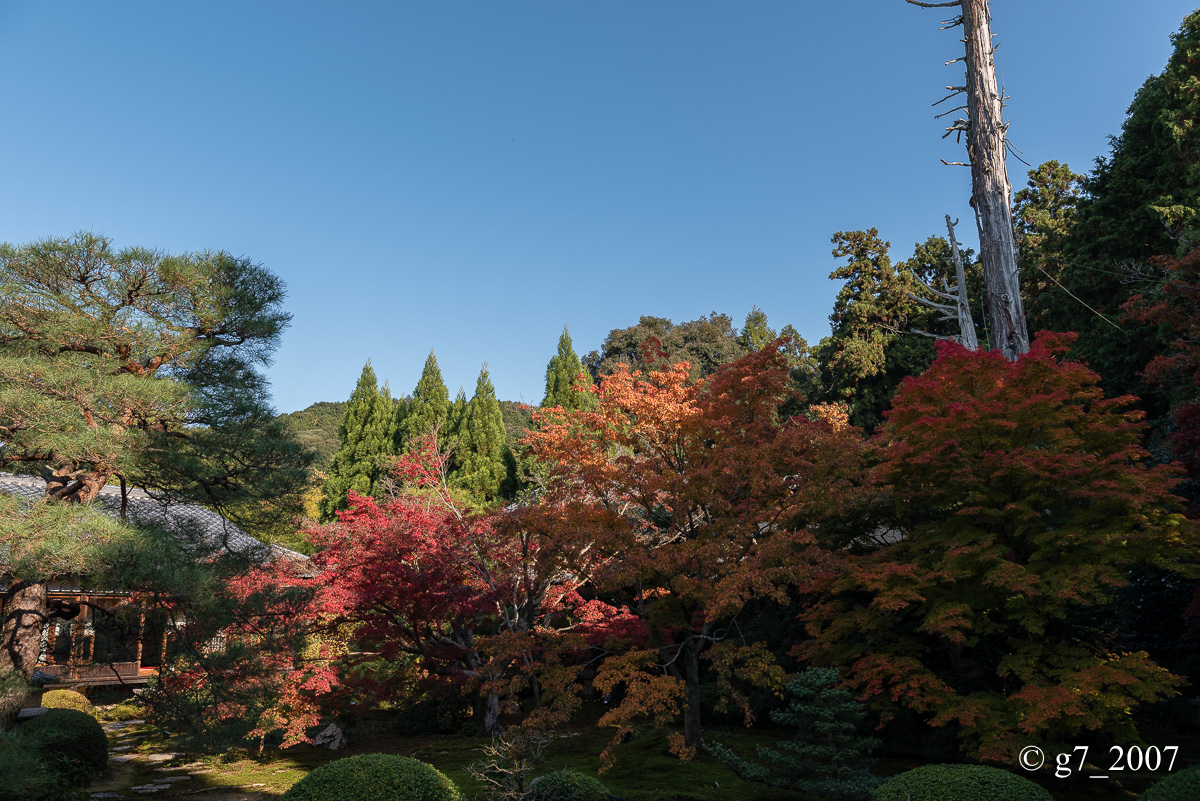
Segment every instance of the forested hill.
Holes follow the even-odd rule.
[[[337,402],[317,402],[302,410],[280,415],[289,428],[304,445],[318,453],[313,468],[322,471],[326,469],[339,446],[338,428],[345,414],[347,401]]]

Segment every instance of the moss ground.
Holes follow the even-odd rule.
[[[124,763],[111,762],[108,771],[88,792],[115,792],[127,797],[139,797],[132,788],[174,777],[188,777],[172,783],[171,787],[146,798],[194,798],[198,801],[266,801],[279,798],[288,788],[321,763],[353,754],[382,752],[408,755],[429,762],[452,778],[470,799],[482,801],[481,789],[465,769],[480,758],[481,738],[461,736],[408,737],[389,734],[387,723],[367,721],[348,733],[350,748],[336,753],[303,745],[285,750],[266,748],[264,752],[223,757],[181,755],[166,762],[149,763],[148,755],[175,752],[171,744],[145,725],[130,726],[109,733],[112,747],[130,746],[117,754],[134,754],[136,758]],[[818,801],[813,797],[743,782],[718,761],[704,754],[687,763],[669,755],[664,733],[649,731],[622,746],[615,766],[601,775],[599,756],[611,734],[584,722],[563,730],[547,749],[546,770],[565,766],[600,777],[613,795],[633,801]],[[1134,799],[1155,778],[1150,773],[1123,777],[1122,788],[1082,777],[1067,781],[1048,778],[1041,781],[1058,801]],[[769,729],[712,726],[706,735],[727,743],[739,751],[751,752],[756,744],[771,745],[788,733]],[[1200,737],[1172,738],[1182,749],[1177,769],[1200,762]],[[876,773],[890,775],[923,764],[919,758],[881,760]],[[1147,733],[1147,742],[1169,744]]]

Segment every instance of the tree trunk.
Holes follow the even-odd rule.
[[[980,258],[984,275],[986,302],[993,348],[1001,350],[1010,361],[1029,351],[1029,340],[1020,292],[1011,206],[1011,189],[1006,166],[1006,126],[1002,118],[1002,100],[996,77],[990,22],[989,0],[961,0],[966,49],[968,114],[967,147],[972,179],[972,205],[975,210],[980,240]]]
[[[81,473],[75,464],[64,464],[53,470],[47,467],[42,468],[42,477],[47,482],[46,497],[51,497],[68,502],[77,502],[83,504],[90,504],[113,475],[111,471],[90,471]]]
[[[0,629],[0,673],[10,670],[23,675],[27,680],[32,678],[39,656],[43,626],[48,618],[47,597],[47,588],[45,584],[14,581],[4,595],[3,610],[3,625]]]
[[[495,692],[488,692],[486,696],[481,696],[476,706],[476,714],[481,723],[482,734],[489,735],[499,734],[501,730],[498,722],[499,714],[499,698]]]
[[[952,223],[948,213],[945,217],[948,230],[951,254],[955,269],[957,289],[956,293],[957,297],[956,305],[961,344],[968,350],[977,351],[979,348],[968,297],[965,272],[954,229],[955,223]]]
[[[684,712],[684,734],[686,746],[699,748],[702,744],[700,689],[699,643],[691,642],[685,648],[684,658],[685,690],[686,704]]]

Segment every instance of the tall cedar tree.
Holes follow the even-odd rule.
[[[830,319],[833,333],[818,345],[817,357],[822,369],[822,382],[830,400],[849,403],[852,423],[871,431],[879,422],[902,378],[920,373],[932,362],[934,351],[931,340],[918,334],[914,330],[946,336],[956,333],[935,318],[937,314],[910,297],[920,292],[918,277],[934,284],[935,279],[951,275],[949,244],[939,237],[932,237],[923,245],[917,245],[914,258],[899,265],[893,264],[889,252],[890,244],[880,239],[876,228],[865,231],[839,232],[832,237],[834,258],[846,258],[848,262],[831,273],[829,278],[846,282],[839,292]],[[968,272],[969,279],[978,272]],[[969,253],[963,259],[969,263]]]
[[[700,682],[702,661],[709,661],[727,689],[731,672],[778,688],[780,675],[762,644],[744,644],[735,636],[737,616],[753,598],[783,599],[787,581],[802,580],[799,554],[813,542],[803,528],[807,521],[824,513],[856,466],[857,437],[822,421],[779,417],[778,410],[787,397],[788,362],[778,347],[769,347],[735,361],[705,381],[691,381],[687,363],[642,375],[621,364],[601,384],[597,409],[591,412],[551,410],[538,413],[543,425],[526,437],[533,453],[553,470],[533,514],[542,516],[541,530],[567,553],[585,548],[594,558],[606,560],[591,574],[596,590],[612,603],[626,605],[650,628],[651,644],[609,658],[600,667],[594,684],[604,693],[624,688],[623,701],[601,721],[618,727],[618,738],[643,716],[662,726],[683,715],[683,733],[672,735],[673,750],[685,756],[701,743]]]
[[[1083,177],[1072,172],[1068,165],[1053,161],[1048,161],[1029,171],[1027,186],[1016,193],[1013,207],[1014,225],[1018,248],[1018,260],[1029,330],[1036,331],[1047,330],[1053,323],[1055,310],[1059,305],[1078,303],[1064,292],[1060,282],[1069,262],[1064,249],[1074,226],[1078,206],[1083,196]]]
[[[450,406],[449,394],[435,356],[431,349],[418,383],[406,406],[405,413],[398,434],[398,452],[405,453],[413,449],[420,439],[436,431],[440,440],[445,438]]]
[[[1079,363],[1060,361],[1073,336],[1043,334],[1017,363],[1006,361],[999,352],[972,352],[941,342],[936,362],[922,377],[906,379],[874,444],[881,462],[874,479],[893,504],[883,518],[894,536],[865,554],[838,551],[839,566],[824,573],[805,615],[813,639],[799,646],[799,654],[816,662],[846,668],[848,684],[886,710],[896,702],[928,718],[933,726],[956,725],[965,750],[981,759],[1008,761],[1028,743],[1068,744],[1085,731],[1103,731],[1123,743],[1137,738],[1128,709],[1173,695],[1180,682],[1140,652],[1122,652],[1107,618],[1103,629],[1087,630],[1083,613],[1110,604],[1114,590],[1128,583],[1131,570],[1177,570],[1196,559],[1197,528],[1178,513],[1182,501],[1170,494],[1177,469],[1145,466],[1140,413],[1126,410],[1133,398],[1104,399],[1096,374]]]
[[[440,446],[448,451],[448,470],[455,473],[462,465],[460,444],[469,404],[464,388],[460,386],[454,400],[449,406],[446,417],[446,422],[438,437]]]
[[[582,380],[581,388],[586,388],[592,385],[591,377],[574,351],[568,329],[565,325],[558,341],[557,352],[547,365],[545,395],[541,405],[544,409],[559,406],[568,411],[591,408],[596,400],[594,394],[587,391],[575,391],[576,385]]]
[[[1133,99],[1119,135],[1112,140],[1110,157],[1098,160],[1094,170],[1083,183],[1086,195],[1079,205],[1073,230],[1065,246],[1071,262],[1063,267],[1062,283],[1079,301],[1066,298],[1056,304],[1050,327],[1054,330],[1079,332],[1075,352],[1102,375],[1106,390],[1114,394],[1129,393],[1141,395],[1153,422],[1165,412],[1164,400],[1153,397],[1139,375],[1147,363],[1170,346],[1153,326],[1134,319],[1119,320],[1120,308],[1131,295],[1154,286],[1157,275],[1129,267],[1159,257],[1184,256],[1200,219],[1200,95],[1195,88],[1200,80],[1200,10],[1189,14],[1172,38],[1174,49],[1162,74],[1147,79]],[[1095,313],[1119,324],[1123,332]]]
[[[327,478],[324,483],[319,507],[321,522],[334,520],[336,511],[347,508],[346,494],[351,490],[365,496],[374,496],[378,480],[383,476],[385,457],[394,452],[395,408],[386,385],[382,391],[378,388],[375,373],[369,360],[363,369],[358,382],[350,398],[338,432],[340,445],[330,465]]]
[[[221,253],[171,255],[140,248],[114,250],[107,238],[84,233],[22,246],[0,245],[0,468],[23,464],[41,470],[49,499],[87,503],[113,478],[182,500],[197,501],[252,529],[295,518],[311,457],[270,410],[266,383],[257,368],[268,363],[290,316],[282,311],[284,284],[264,267]],[[32,675],[42,626],[48,615],[44,575],[23,575],[6,568],[5,619],[0,645],[0,667]]]
[[[505,456],[506,447],[504,421],[487,368],[485,363],[478,378],[475,393],[465,410],[459,427],[456,457],[459,467],[452,477],[451,484],[466,491],[474,499],[487,504],[496,500],[507,475]]]

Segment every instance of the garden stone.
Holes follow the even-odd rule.
[[[17,717],[17,721],[22,721],[34,718],[47,713],[49,708],[41,707],[32,707],[19,710]]]
[[[121,755],[109,757],[111,762],[121,763],[125,763],[131,761],[136,758],[137,755],[130,755]]]
[[[170,761],[182,755],[181,754],[175,753],[157,753],[155,754],[150,754],[147,758],[148,761],[153,763]]]
[[[134,792],[141,794],[151,794],[160,792],[164,790],[168,790],[171,786],[168,784],[148,784],[130,788]]]
[[[121,746],[117,746],[109,749],[110,754],[129,750],[133,747],[129,745],[123,745]]]
[[[124,798],[127,796],[114,792],[98,792],[90,795],[89,799],[101,799]]]
[[[345,737],[341,729],[335,724],[330,724],[327,728],[320,732],[313,741],[313,747],[325,747],[331,750],[339,750],[346,747],[346,742]]]

